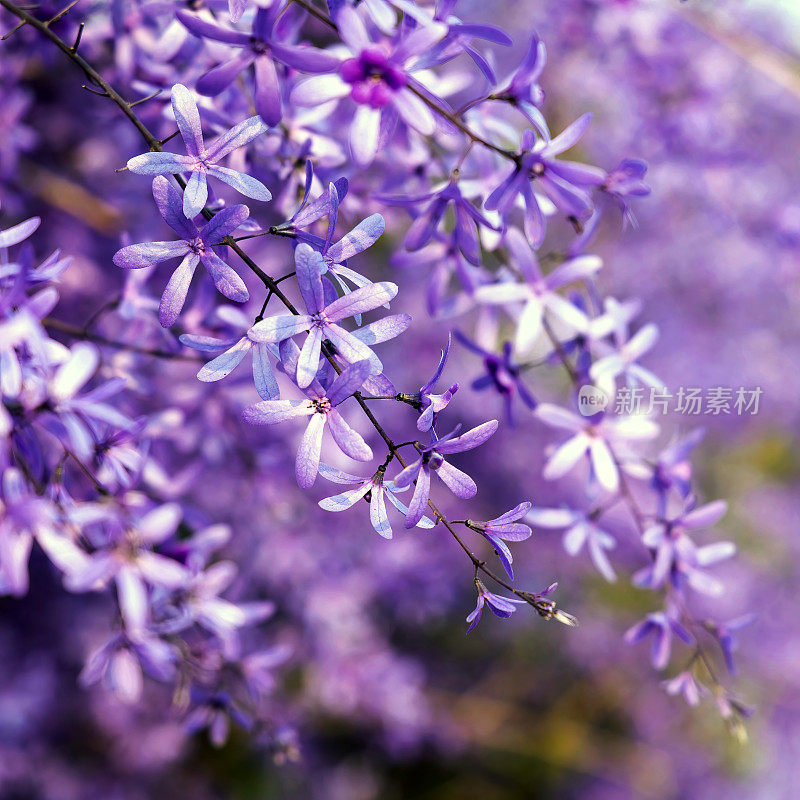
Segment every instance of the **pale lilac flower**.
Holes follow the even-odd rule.
[[[481,619],[483,609],[486,605],[492,613],[496,616],[502,619],[508,619],[516,609],[514,604],[524,604],[526,601],[514,598],[510,598],[491,593],[480,580],[476,578],[475,583],[478,593],[476,608],[467,616],[466,621],[470,624],[467,633],[471,632]]]
[[[714,525],[727,512],[727,503],[720,500],[695,508],[691,499],[684,512],[677,517],[660,521],[646,530],[642,536],[643,543],[654,552],[653,563],[635,574],[633,579],[637,584],[657,589],[667,580],[680,589],[687,583],[698,592],[711,595],[720,595],[723,589],[722,584],[705,572],[705,568],[733,556],[736,549],[732,542],[724,541],[698,547],[690,537],[689,532]]]
[[[196,375],[199,380],[205,382],[216,382],[225,378],[242,362],[248,353],[252,351],[252,370],[254,385],[260,397],[264,400],[278,399],[280,395],[279,387],[270,362],[270,355],[277,359],[279,355],[278,348],[274,345],[254,339],[251,335],[252,327],[247,325],[247,318],[238,309],[230,308],[226,309],[222,308],[217,311],[218,315],[234,326],[245,329],[240,338],[228,339],[192,334],[182,334],[179,338],[182,344],[200,351],[217,355],[203,366]]]
[[[650,613],[641,621],[632,626],[624,635],[625,641],[631,644],[637,643],[647,637],[652,635],[653,639],[651,645],[651,661],[654,668],[660,670],[666,667],[670,657],[672,645],[672,636],[676,635],[687,644],[691,644],[693,640],[691,635],[678,620],[674,610],[670,608],[666,611]]]
[[[467,519],[465,523],[468,527],[484,536],[493,547],[508,575],[513,581],[514,577],[512,566],[513,557],[505,541],[524,541],[532,535],[530,527],[518,521],[530,512],[532,506],[531,502],[524,502],[498,517],[487,521],[475,521]]]
[[[333,239],[338,218],[339,196],[335,183],[330,183],[327,194],[329,206],[327,235],[321,246],[317,248],[322,256],[324,264],[322,274],[331,274],[345,295],[351,291],[345,280],[359,288],[371,285],[371,281],[347,266],[347,261],[372,246],[384,232],[385,222],[381,214],[375,213],[363,220],[334,244]],[[360,325],[361,315],[357,314],[356,320]]]
[[[223,27],[180,9],[175,16],[198,38],[221,42],[241,50],[234,58],[212,69],[197,80],[197,91],[202,95],[216,96],[231,84],[237,76],[252,64],[254,68],[255,80],[254,98],[256,111],[267,125],[276,126],[282,118],[281,86],[274,62],[279,62],[290,68],[309,73],[327,73],[336,69],[339,63],[337,57],[311,47],[288,45],[278,40],[275,29],[277,21],[287,6],[276,0],[256,11],[252,31],[248,33]]]
[[[400,472],[394,479],[395,485],[401,487],[407,486],[416,481],[415,487],[405,524],[406,528],[414,527],[422,517],[429,500],[430,490],[431,474],[435,473],[458,498],[469,499],[477,493],[477,486],[472,478],[446,461],[444,457],[473,449],[481,445],[495,433],[498,427],[498,420],[490,420],[468,431],[460,436],[456,436],[460,426],[444,437],[438,438],[431,431],[431,442],[425,447],[421,448],[419,457]]]
[[[642,384],[656,388],[663,388],[663,382],[647,369],[638,364],[638,360],[653,347],[658,338],[658,327],[649,323],[628,340],[618,340],[614,346],[601,344],[597,347],[603,355],[592,365],[589,374],[592,380],[602,386],[608,385],[613,386],[616,379],[620,376],[624,376],[628,385],[634,387]]]
[[[700,695],[704,691],[704,687],[696,681],[690,670],[684,670],[670,680],[664,682],[665,691],[671,696],[682,695],[689,706],[697,706],[700,701]]]
[[[259,181],[250,176],[218,164],[229,153],[247,144],[268,129],[257,115],[244,121],[217,138],[208,148],[204,143],[197,104],[188,89],[180,83],[172,87],[172,104],[177,124],[187,150],[187,155],[183,156],[167,152],[150,152],[131,158],[127,163],[128,170],[135,173],[155,176],[191,172],[190,177],[183,194],[183,212],[189,220],[203,211],[208,197],[207,176],[212,176],[231,186],[243,195],[257,200],[268,201],[272,196],[268,189]]]
[[[589,326],[587,315],[556,291],[571,283],[594,276],[602,266],[602,260],[594,256],[581,256],[565,261],[545,276],[541,271],[535,254],[521,232],[511,228],[506,235],[506,241],[513,259],[512,264],[521,274],[524,282],[509,281],[478,287],[473,295],[479,303],[507,305],[520,302],[524,304],[516,324],[515,350],[521,354],[532,348],[541,333],[546,314],[577,332],[585,332]]]
[[[176,633],[185,629],[196,623],[223,640],[229,639],[237,628],[244,626],[248,620],[247,612],[240,606],[218,596],[228,588],[237,575],[237,567],[232,561],[220,561],[193,575],[177,593],[172,593],[167,602],[169,613],[169,622],[159,624],[158,630],[162,632]]]
[[[533,413],[548,425],[570,431],[573,435],[549,457],[543,471],[543,476],[550,481],[562,477],[587,456],[591,464],[593,476],[601,486],[609,492],[616,492],[619,486],[620,476],[613,448],[626,445],[630,442],[648,440],[658,435],[659,429],[656,423],[644,417],[639,416],[608,418],[583,417],[553,404],[540,404]]]
[[[127,631],[135,635],[145,629],[149,614],[148,585],[176,589],[185,585],[190,577],[188,570],[180,563],[150,549],[174,535],[183,513],[178,503],[166,503],[151,510],[135,521],[107,518],[111,525],[108,542],[93,553],[84,568],[69,575],[67,584],[73,591],[86,591],[113,580],[116,585],[120,609]],[[91,508],[77,510],[77,518],[91,518],[96,512]]]
[[[318,370],[323,340],[330,340],[341,357],[350,364],[366,360],[370,364],[372,375],[382,372],[382,363],[364,342],[337,324],[346,318],[375,309],[394,298],[398,290],[396,284],[385,282],[367,285],[337,299],[326,297],[322,279],[323,257],[306,243],[300,243],[295,250],[295,262],[298,282],[308,313],[296,315],[278,315],[261,320],[252,327],[249,335],[256,341],[278,343],[304,331],[309,331],[299,356],[296,375],[298,386],[305,388],[311,384]]]
[[[123,703],[134,704],[140,700],[143,687],[143,671],[160,681],[167,681],[174,677],[177,655],[174,649],[161,639],[145,632],[140,632],[134,636],[127,633],[116,634],[89,656],[79,677],[79,682],[84,686],[90,686],[102,680],[106,687]]]
[[[292,418],[306,416],[310,418],[297,453],[296,464],[296,474],[298,485],[302,488],[310,488],[316,480],[319,469],[322,441],[324,428],[327,424],[335,442],[345,455],[360,461],[369,461],[373,456],[372,450],[358,433],[351,428],[335,408],[360,388],[370,373],[370,364],[366,361],[360,361],[346,367],[326,390],[315,379],[305,390],[307,400],[272,400],[262,401],[246,408],[243,413],[243,419],[252,424],[277,424]]]
[[[319,501],[319,506],[325,510],[333,512],[339,512],[350,508],[369,494],[370,521],[375,531],[384,538],[391,539],[393,532],[386,509],[385,501],[387,500],[404,515],[408,513],[408,508],[396,497],[397,493],[407,491],[408,486],[400,488],[392,481],[385,481],[385,468],[380,468],[373,476],[365,478],[349,474],[322,463],[319,466],[319,474],[333,482],[345,485],[353,485],[353,488],[342,493]],[[417,523],[416,527],[427,529],[434,528],[434,522],[424,515]]]
[[[14,467],[6,467],[2,472],[0,507],[0,593],[21,596],[28,591],[29,584],[28,563],[33,541],[37,542],[53,564],[66,575],[83,568],[87,560],[87,555],[69,536],[63,533],[56,507],[51,500],[36,495],[29,489],[20,470]]]
[[[0,251],[21,243],[31,236],[38,228],[41,223],[41,217],[32,217],[11,227],[0,231]],[[4,257],[0,259],[0,263],[5,263],[6,259],[5,254],[0,254]]]
[[[350,131],[350,143],[354,159],[362,166],[369,164],[378,152],[382,122],[389,117],[387,110],[395,111],[406,125],[425,135],[432,135],[435,129],[435,119],[430,109],[412,90],[425,91],[411,73],[416,69],[415,61],[446,34],[447,27],[438,23],[417,27],[398,41],[373,41],[358,12],[350,6],[345,6],[337,13],[336,20],[340,35],[353,56],[340,64],[338,73],[312,77],[301,81],[291,92],[291,101],[302,106],[312,106],[349,96],[357,105]]]
[[[522,196],[525,206],[524,225],[525,233],[533,247],[539,247],[543,242],[545,231],[544,215],[532,185],[537,182],[548,199],[567,217],[578,219],[588,216],[592,209],[592,201],[587,189],[603,185],[606,173],[598,168],[555,158],[560,154],[574,146],[583,134],[591,121],[591,114],[585,114],[553,139],[538,138],[532,130],[525,130],[522,135],[518,164],[512,171],[488,197],[484,205],[487,210],[500,212],[503,218],[507,218],[518,196]]]
[[[163,241],[129,245],[119,250],[113,258],[114,264],[125,269],[139,269],[151,267],[163,261],[175,258],[182,259],[167,283],[159,307],[159,322],[164,327],[169,327],[175,322],[184,306],[191,281],[197,266],[202,263],[212,278],[218,291],[235,302],[244,302],[249,299],[249,292],[242,278],[216,254],[214,246],[219,245],[249,217],[249,208],[244,205],[234,205],[222,209],[200,228],[182,213],[181,196],[165,177],[159,176],[153,180],[153,195],[160,214],[170,227],[183,238],[179,241]]]
[[[88,460],[93,455],[97,439],[96,424],[108,425],[121,429],[129,429],[133,424],[131,420],[107,402],[124,388],[124,380],[114,378],[81,395],[77,394],[95,373],[99,363],[99,353],[91,343],[78,342],[70,349],[67,360],[59,365],[48,382],[49,412],[41,420],[41,424],[84,460]]]
[[[581,512],[563,508],[537,508],[528,513],[527,520],[536,526],[550,529],[567,528],[564,537],[564,548],[569,555],[576,556],[585,546],[595,567],[608,582],[616,582],[616,575],[608,559],[606,551],[613,549],[616,545],[615,539],[605,531],[601,529],[591,517]]]

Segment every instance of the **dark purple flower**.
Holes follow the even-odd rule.
[[[197,37],[224,43],[242,50],[237,56],[204,74],[197,82],[197,91],[204,95],[216,96],[232,83],[238,75],[252,64],[255,72],[255,91],[254,95],[256,111],[267,125],[275,127],[282,119],[281,87],[274,62],[279,62],[290,68],[309,73],[327,73],[336,69],[339,63],[337,57],[311,47],[287,45],[277,40],[275,28],[278,19],[285,7],[279,0],[275,0],[266,7],[259,8],[256,14],[251,34],[219,26],[200,17],[182,10],[177,11],[177,18]]]
[[[182,239],[178,241],[151,242],[126,246],[117,252],[112,261],[118,266],[127,269],[140,269],[154,266],[163,261],[175,258],[183,259],[169,280],[162,296],[159,308],[159,321],[163,327],[170,327],[177,319],[183,307],[195,269],[201,263],[206,268],[219,292],[235,302],[245,302],[250,296],[242,278],[216,254],[213,246],[218,245],[249,217],[249,209],[244,204],[225,207],[200,228],[183,214],[180,193],[164,176],[157,176],[153,182],[153,195],[160,214],[167,223]]]
[[[449,207],[453,210],[455,225],[451,235],[455,245],[467,260],[474,265],[481,264],[481,255],[478,231],[478,225],[494,231],[498,229],[464,197],[459,189],[457,181],[453,179],[438,191],[412,196],[378,196],[385,202],[402,206],[411,210],[422,202],[427,204],[425,210],[418,215],[406,234],[404,245],[406,249],[413,252],[427,245],[445,220]]]
[[[449,353],[452,339],[449,334],[447,346],[441,353],[439,362],[433,375],[418,391],[413,397],[422,405],[423,410],[417,421],[417,429],[422,432],[430,430],[434,423],[435,415],[445,409],[458,389],[458,384],[454,383],[444,393],[438,394],[433,393],[445,367]]]
[[[653,636],[651,647],[651,660],[653,667],[660,670],[666,667],[670,657],[672,644],[672,636],[676,635],[687,644],[692,644],[693,638],[678,620],[673,608],[666,611],[650,613],[641,621],[632,626],[625,634],[625,641],[631,644],[636,643],[649,636]]]
[[[513,347],[511,342],[503,342],[501,355],[496,354],[481,347],[456,329],[455,334],[460,343],[481,357],[486,374],[475,379],[471,385],[473,390],[480,391],[491,388],[498,392],[504,403],[507,419],[511,425],[515,425],[514,400],[517,395],[528,408],[536,409],[537,401],[528,388],[521,376],[522,369],[513,358]]]
[[[600,188],[616,199],[624,216],[625,222],[636,224],[627,201],[627,197],[641,197],[649,195],[651,191],[650,187],[643,181],[648,167],[645,161],[637,159],[625,159],[612,171],[608,173],[604,182]]]
[[[386,112],[391,109],[410,127],[425,135],[431,135],[435,129],[435,120],[432,112],[416,92],[425,90],[411,74],[417,67],[418,57],[444,36],[447,30],[446,26],[435,23],[414,28],[398,41],[373,41],[358,12],[348,4],[337,13],[336,21],[343,41],[353,55],[339,64],[338,73],[309,78],[300,82],[291,93],[291,101],[302,106],[314,106],[349,96],[357,106],[350,131],[350,142],[353,156],[360,165],[369,164],[377,154],[382,121],[390,119]]]
[[[504,86],[492,93],[491,98],[508,102],[523,113],[541,137],[548,138],[550,134],[548,127],[540,108],[545,98],[545,94],[538,81],[546,64],[546,49],[544,43],[534,34],[531,38],[525,57]]]
[[[480,580],[476,578],[475,583],[478,593],[476,608],[467,616],[466,621],[470,623],[467,633],[469,633],[473,630],[480,620],[484,606],[487,606],[494,615],[502,619],[508,619],[516,609],[514,604],[523,604],[527,601],[514,598],[510,598],[491,593]]]

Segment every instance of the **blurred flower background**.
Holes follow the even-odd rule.
[[[141,704],[127,705],[100,687],[77,685],[86,654],[101,644],[110,606],[103,596],[70,595],[35,554],[28,596],[0,600],[0,798],[320,798],[326,800],[521,800],[529,798],[794,798],[800,752],[800,642],[795,603],[799,586],[800,264],[800,9],[790,0],[561,0],[557,3],[462,0],[458,14],[467,21],[499,23],[515,37],[495,69],[506,75],[524,54],[533,28],[547,45],[543,110],[553,132],[590,110],[594,121],[576,149],[577,160],[611,169],[624,157],[645,159],[652,193],[632,207],[636,222],[620,233],[619,215],[603,216],[591,250],[604,258],[601,288],[621,300],[636,297],[661,334],[644,363],[674,391],[679,387],[760,387],[763,392],[757,415],[671,415],[665,424],[676,437],[701,424],[708,432],[693,456],[704,498],[726,497],[730,507],[721,527],[740,555],[718,569],[728,591],[712,605],[719,619],[757,615],[739,634],[737,693],[752,710],[746,742],[730,736],[716,713],[686,706],[670,695],[624,632],[654,607],[652,594],[631,585],[629,575],[644,564],[623,512],[614,516],[620,580],[603,581],[585,551],[572,558],[563,549],[561,531],[536,526],[532,540],[514,549],[517,578],[528,586],[560,582],[560,604],[579,617],[580,628],[563,628],[521,613],[504,623],[487,619],[466,638],[461,621],[475,601],[462,554],[452,542],[425,530],[400,531],[388,542],[374,536],[363,508],[345,521],[318,508],[315,502],[341,490],[321,478],[310,494],[297,491],[293,465],[297,431],[252,430],[258,449],[249,451],[227,403],[232,395],[252,400],[247,373],[213,388],[193,380],[198,361],[154,360],[131,374],[131,355],[122,350],[109,356],[108,375],[133,377],[142,408],[152,401],[153,452],[169,451],[170,472],[145,475],[165,501],[178,498],[191,507],[195,527],[224,523],[236,531],[227,554],[240,565],[239,583],[278,607],[265,629],[289,660],[277,674],[276,716],[292,724],[272,734],[270,754],[236,727],[222,749],[183,734],[185,724],[156,700],[165,689],[147,681]],[[129,291],[128,318],[114,313],[98,324],[103,335],[161,345],[151,317],[139,313],[143,295],[110,260],[122,244],[152,239],[148,181],[115,171],[143,147],[109,102],[80,91],[81,75],[25,27],[0,46],[0,195],[5,224],[39,214],[36,252],[62,251],[75,259],[61,280],[70,323],[81,324],[110,298]],[[413,313],[415,325],[380,351],[397,387],[418,387],[433,371],[450,329],[467,328],[464,318],[426,316],[426,267],[393,260],[407,222],[400,209],[369,259],[371,279],[395,281],[402,289],[391,311]],[[490,460],[471,453],[461,459],[481,487],[469,514],[487,520],[527,498],[540,508],[570,501],[570,484],[540,478],[550,436],[538,420],[521,414],[516,428],[500,426]],[[156,3],[86,3],[85,18],[104,32],[86,47],[102,71],[158,88],[158,74],[136,75],[134,52],[148,46],[134,19]],[[499,397],[473,391],[465,380],[457,398],[466,428],[504,413]],[[453,375],[477,377],[482,367],[476,355],[454,342],[449,367]],[[565,392],[565,380],[554,370],[529,382],[539,400],[552,400]],[[354,187],[341,207],[353,224],[372,212]],[[260,258],[292,268],[285,250],[266,236],[258,245]],[[73,12],[60,23],[65,40],[74,35]],[[185,312],[199,319],[206,311],[201,296]]]

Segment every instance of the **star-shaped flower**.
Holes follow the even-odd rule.
[[[399,288],[394,283],[382,282],[368,285],[337,299],[327,298],[322,280],[324,262],[322,256],[306,243],[300,243],[295,250],[296,273],[298,282],[308,313],[295,315],[278,315],[264,319],[253,326],[249,335],[256,341],[278,343],[304,331],[309,331],[298,360],[296,377],[299,388],[307,388],[317,375],[323,339],[331,341],[337,352],[350,365],[360,361],[368,361],[373,375],[382,372],[382,363],[365,343],[339,325],[342,320],[377,308],[395,297]],[[406,328],[399,325],[398,333]]]
[[[171,228],[183,238],[179,241],[150,242],[126,246],[116,253],[113,260],[116,265],[126,269],[137,269],[151,267],[163,261],[174,258],[183,258],[180,264],[174,271],[163,293],[159,308],[159,321],[163,327],[170,327],[177,319],[183,307],[195,269],[200,262],[208,271],[219,292],[235,302],[244,302],[249,299],[249,293],[241,277],[214,252],[213,245],[219,244],[249,217],[249,208],[243,204],[225,207],[201,228],[182,214],[180,193],[161,175],[153,180],[153,195],[160,214]]]
[[[246,197],[268,202],[272,196],[268,189],[257,179],[227,167],[219,166],[218,162],[231,152],[247,144],[267,130],[267,125],[256,115],[240,123],[218,138],[208,148],[204,143],[201,124],[197,105],[189,90],[180,83],[172,87],[172,107],[179,130],[186,147],[187,155],[179,155],[167,152],[150,152],[131,158],[127,163],[127,167],[131,172],[153,176],[191,172],[183,197],[183,212],[190,220],[202,211],[208,199],[207,176],[212,176],[231,186]]]
[[[309,488],[314,484],[319,471],[323,431],[327,424],[336,443],[343,453],[356,460],[369,461],[373,456],[372,450],[358,433],[351,428],[335,408],[361,387],[370,373],[369,361],[360,361],[345,368],[326,389],[316,380],[305,390],[306,400],[268,400],[257,403],[243,410],[243,419],[252,424],[276,424],[295,417],[306,416],[310,418],[296,456],[296,474],[298,485],[302,488]]]

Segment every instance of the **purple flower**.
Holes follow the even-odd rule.
[[[636,584],[658,589],[668,578],[678,589],[687,583],[698,592],[711,595],[720,595],[723,589],[722,584],[707,574],[705,568],[734,555],[736,549],[734,543],[725,541],[698,547],[690,537],[687,532],[714,525],[727,512],[727,502],[718,500],[695,509],[692,499],[682,514],[674,518],[661,521],[647,529],[642,536],[643,543],[654,552],[653,563],[633,575]]]
[[[498,420],[491,420],[473,428],[460,436],[455,436],[460,426],[443,438],[437,438],[432,431],[430,444],[420,449],[420,456],[397,475],[394,481],[396,486],[401,488],[417,481],[405,522],[407,528],[414,527],[422,517],[428,502],[430,491],[431,473],[435,473],[458,498],[469,499],[477,493],[477,486],[472,478],[446,461],[445,456],[467,451],[479,446],[489,439],[498,429]]]
[[[188,89],[180,83],[172,87],[172,105],[179,130],[186,147],[187,155],[183,156],[166,152],[150,152],[131,158],[126,165],[131,172],[147,175],[166,175],[187,172],[191,174],[183,195],[183,212],[188,219],[192,219],[202,211],[208,199],[207,176],[212,176],[229,185],[245,196],[262,201],[270,200],[272,195],[261,182],[250,176],[226,167],[219,166],[218,162],[231,152],[245,145],[267,130],[267,126],[256,116],[243,121],[218,138],[207,148],[204,143],[197,105]]]
[[[670,658],[672,643],[672,636],[676,635],[688,645],[693,641],[691,635],[680,623],[676,617],[673,608],[666,611],[650,613],[641,621],[632,626],[624,635],[625,641],[631,644],[637,643],[649,636],[653,636],[651,647],[651,661],[654,668],[660,670],[665,668]]]
[[[546,64],[546,49],[544,43],[534,34],[524,58],[504,87],[497,90],[491,95],[492,99],[507,101],[525,115],[541,137],[549,138],[549,129],[540,108],[546,96],[538,81]]]
[[[528,514],[527,520],[536,526],[547,528],[566,528],[564,539],[564,548],[569,555],[575,556],[586,546],[592,561],[597,569],[608,582],[616,581],[616,575],[605,552],[616,547],[616,542],[612,536],[598,527],[592,518],[581,512],[568,509],[544,508],[536,508]]]
[[[585,314],[573,304],[556,292],[570,283],[592,277],[602,266],[602,260],[595,256],[581,256],[565,261],[545,276],[541,271],[535,254],[523,235],[517,229],[510,229],[506,235],[506,241],[512,256],[514,265],[522,275],[524,282],[509,281],[478,287],[474,295],[477,302],[503,305],[520,302],[524,304],[516,323],[515,349],[517,353],[524,353],[531,349],[540,335],[546,314],[577,332],[585,332],[589,326],[589,321]]]
[[[385,467],[381,468],[371,477],[364,478],[349,474],[321,463],[319,467],[319,474],[333,482],[346,485],[354,485],[354,487],[340,494],[320,500],[318,505],[326,511],[339,512],[350,508],[369,494],[370,522],[377,533],[387,539],[392,538],[393,532],[386,509],[385,501],[387,500],[405,515],[409,509],[397,499],[396,494],[408,490],[408,486],[400,488],[392,481],[385,481]],[[429,529],[434,527],[434,522],[424,516],[417,522],[417,527]]]
[[[638,159],[625,159],[612,171],[607,174],[605,181],[600,188],[616,199],[624,216],[625,223],[636,224],[627,201],[627,197],[640,197],[649,195],[651,191],[650,187],[644,182],[644,177],[647,171],[647,163]]]
[[[335,183],[330,183],[327,195],[329,206],[327,235],[319,250],[324,262],[322,274],[330,273],[335,279],[345,295],[352,290],[346,285],[345,280],[360,288],[371,285],[371,281],[349,268],[346,264],[347,260],[359,254],[373,245],[384,232],[385,222],[381,214],[375,213],[363,220],[334,244],[333,239],[338,218],[339,196]],[[361,315],[357,314],[356,319],[359,324]]]
[[[86,563],[87,556],[67,534],[61,532],[61,526],[56,507],[50,500],[36,495],[30,491],[20,471],[14,467],[6,467],[2,473],[0,504],[0,593],[21,596],[28,592],[29,582],[28,563],[34,538],[56,568],[67,574],[79,569]]]
[[[253,64],[255,76],[255,88],[254,97],[256,111],[267,125],[276,126],[282,118],[281,88],[275,65],[276,61],[298,71],[312,73],[326,73],[335,70],[339,62],[337,57],[310,47],[287,45],[277,40],[275,28],[277,20],[286,7],[277,0],[257,11],[251,34],[219,26],[196,15],[180,10],[175,15],[196,37],[221,42],[241,50],[234,58],[212,69],[197,80],[197,91],[203,95],[216,96],[232,83],[241,72]]]
[[[32,217],[16,225],[0,231],[0,249],[8,248],[18,244],[24,241],[32,235],[38,228],[41,222],[41,218],[37,217]]]
[[[434,394],[433,392],[446,364],[450,349],[452,338],[449,334],[446,348],[441,353],[439,362],[433,375],[418,391],[413,397],[423,406],[423,410],[417,421],[417,429],[422,432],[430,430],[434,423],[435,415],[445,409],[458,389],[458,384],[454,383],[448,390],[440,394]]]
[[[530,511],[532,506],[531,502],[523,502],[516,507],[491,520],[482,522],[466,520],[467,527],[483,535],[492,546],[510,578],[514,578],[512,566],[513,557],[505,541],[524,541],[532,535],[530,527],[518,521]]]
[[[218,596],[229,587],[237,575],[237,567],[232,561],[220,561],[194,574],[181,589],[167,600],[169,620],[165,623],[160,623],[157,628],[161,633],[174,633],[182,631],[196,623],[223,640],[229,640],[236,630],[248,623],[248,616],[244,608]]]
[[[426,304],[429,312],[432,316],[453,316],[472,309],[474,305],[472,298],[475,288],[487,281],[485,271],[469,263],[463,256],[454,243],[443,241],[444,237],[437,235],[431,243],[418,251],[400,251],[393,256],[392,263],[397,267],[419,269],[429,276]],[[457,280],[457,286],[452,286]]]
[[[415,60],[445,35],[447,27],[438,23],[418,27],[396,42],[384,41],[374,42],[357,11],[349,6],[345,6],[337,13],[336,20],[342,40],[353,56],[339,64],[338,73],[308,78],[300,82],[291,93],[291,101],[302,106],[314,106],[349,96],[357,105],[350,131],[350,143],[354,159],[363,166],[372,162],[378,150],[382,122],[388,122],[396,114],[410,127],[425,135],[432,135],[436,127],[433,113],[414,91],[425,91],[411,74],[416,67]]]
[[[345,455],[360,461],[369,461],[373,456],[372,450],[358,433],[352,429],[335,408],[360,388],[369,375],[371,367],[369,361],[360,361],[346,367],[325,390],[315,379],[305,390],[307,400],[272,400],[262,401],[246,408],[243,413],[243,419],[252,424],[277,424],[296,417],[309,416],[309,421],[297,453],[296,462],[296,476],[299,487],[306,488],[313,486],[319,471],[323,431],[327,424],[335,442]]]
[[[217,315],[236,328],[244,331],[242,336],[232,339],[219,339],[214,337],[191,334],[182,334],[179,338],[182,344],[200,351],[219,354],[203,366],[197,374],[199,380],[205,382],[216,382],[225,378],[240,364],[247,354],[252,351],[252,369],[254,384],[259,395],[263,400],[278,399],[280,395],[279,387],[270,363],[270,355],[278,359],[279,355],[277,346],[253,339],[251,335],[252,327],[248,325],[247,317],[236,308],[230,307],[217,308]]]
[[[177,655],[173,648],[161,639],[141,631],[135,636],[125,633],[116,634],[89,656],[79,677],[79,682],[84,686],[89,686],[102,680],[110,691],[123,703],[134,704],[140,700],[143,687],[143,669],[150,675],[160,681],[170,680],[175,674],[175,663]]]
[[[602,387],[606,385],[613,389],[616,379],[621,375],[625,376],[628,385],[632,387],[642,384],[658,388],[663,388],[663,382],[651,372],[638,364],[638,360],[654,345],[658,338],[658,327],[652,324],[648,324],[639,330],[636,334],[626,341],[619,336],[615,347],[602,342],[598,348],[601,356],[592,366],[589,374],[592,380]]]
[[[520,375],[522,369],[513,358],[513,348],[510,342],[503,342],[502,353],[498,355],[481,347],[456,329],[455,334],[460,343],[483,358],[483,364],[486,374],[475,379],[470,386],[475,392],[491,388],[499,393],[504,402],[507,418],[511,426],[515,425],[514,398],[518,395],[527,408],[536,409],[537,402]]]
[[[128,429],[133,425],[132,421],[107,402],[124,388],[124,381],[116,377],[81,395],[77,394],[96,372],[99,362],[99,353],[93,345],[80,341],[72,347],[66,360],[60,364],[48,383],[49,413],[43,417],[40,423],[83,459],[88,461],[94,452],[97,439],[96,428],[98,424]]]
[[[465,620],[469,623],[468,634],[473,630],[480,620],[484,606],[487,606],[491,612],[500,618],[505,619],[509,618],[516,609],[515,604],[525,603],[526,601],[514,598],[508,598],[490,592],[480,580],[476,578],[475,583],[478,593],[476,608],[468,616]]]
[[[219,244],[249,217],[249,209],[244,205],[235,205],[222,209],[199,229],[194,222],[182,215],[180,194],[164,176],[157,176],[153,182],[153,195],[160,214],[167,223],[183,239],[179,241],[165,241],[128,245],[117,252],[112,260],[116,265],[125,269],[138,269],[151,267],[163,261],[175,258],[183,259],[169,280],[162,296],[159,308],[159,322],[164,327],[169,327],[175,322],[183,308],[192,278],[198,264],[202,263],[212,278],[218,291],[235,302],[244,302],[249,299],[249,292],[241,277],[217,255],[213,246]]]
[[[207,729],[211,744],[217,748],[224,746],[229,736],[231,719],[246,730],[252,728],[253,720],[236,705],[228,692],[211,692],[195,689],[193,695],[197,705],[187,716],[185,724],[188,731],[194,733]]]
[[[689,458],[692,450],[698,445],[705,435],[705,431],[699,427],[686,436],[672,444],[661,452],[652,470],[651,486],[659,493],[660,515],[665,515],[667,492],[674,487],[685,501],[691,493],[692,466]]]
[[[335,300],[327,295],[322,281],[323,257],[308,244],[300,243],[295,250],[295,259],[297,279],[308,313],[296,315],[279,315],[267,318],[255,324],[249,334],[255,341],[278,343],[304,331],[309,331],[298,360],[296,377],[299,388],[309,387],[318,370],[323,340],[330,340],[340,356],[351,364],[365,360],[370,364],[372,375],[382,372],[381,362],[363,341],[337,324],[346,318],[375,309],[394,298],[398,290],[396,284],[385,282],[367,285]],[[384,324],[392,330],[383,331],[381,341],[399,334],[406,327],[401,319],[387,318]]]
[[[589,457],[594,477],[600,485],[609,492],[616,492],[619,487],[619,472],[613,447],[624,446],[630,441],[640,441],[654,438],[659,433],[658,425],[651,420],[638,416],[609,418],[582,417],[561,407],[550,404],[540,404],[534,413],[548,425],[569,430],[574,435],[554,451],[545,465],[543,475],[548,481],[562,477],[575,467],[585,456]]]
[[[575,145],[591,122],[591,114],[585,114],[553,139],[537,138],[533,130],[527,130],[522,133],[520,152],[517,166],[488,197],[485,203],[485,209],[499,211],[503,217],[507,218],[518,196],[522,197],[525,207],[524,224],[525,232],[533,247],[539,247],[543,242],[545,230],[544,216],[533,189],[533,183],[537,182],[551,202],[567,217],[578,219],[588,216],[592,208],[592,201],[586,190],[603,184],[606,176],[604,170],[570,161],[559,160],[555,157]]]
[[[704,623],[705,627],[716,637],[723,655],[727,668],[731,675],[736,675],[737,671],[734,656],[737,647],[736,636],[739,630],[754,622],[757,617],[755,613],[749,613],[725,623],[717,623],[709,621]]]
[[[121,613],[127,631],[135,635],[145,629],[149,614],[150,602],[147,585],[176,589],[185,585],[190,577],[188,570],[180,563],[151,549],[173,535],[182,517],[182,510],[177,503],[166,503],[151,510],[132,523],[122,517],[109,516],[105,510],[91,506],[76,509],[72,519],[84,519],[92,522],[98,519],[106,523],[110,529],[105,543],[90,556],[84,568],[69,574],[67,584],[73,591],[86,591],[114,579]]]
[[[445,220],[449,207],[453,210],[455,225],[451,235],[455,245],[467,260],[474,265],[481,264],[481,253],[477,227],[481,225],[491,230],[497,230],[487,218],[476,209],[462,194],[454,178],[438,191],[412,196],[388,197],[378,196],[383,201],[411,209],[420,203],[428,203],[425,211],[417,216],[407,233],[404,242],[404,247],[412,252],[420,249],[427,245]]]
[[[689,706],[697,706],[700,701],[700,696],[704,689],[702,685],[698,684],[691,672],[688,670],[684,670],[668,681],[664,683],[665,691],[671,696],[682,694]]]

